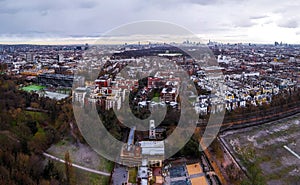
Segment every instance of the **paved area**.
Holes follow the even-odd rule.
[[[180,181],[184,181],[188,178],[185,176],[181,176],[183,177],[179,177],[171,178],[171,182]]]
[[[112,184],[115,185],[122,185],[128,182],[128,169],[126,167],[117,165],[116,166],[113,171],[112,178]]]
[[[175,181],[170,183],[170,185],[190,185],[190,183],[185,180],[178,180],[180,181]]]
[[[65,140],[63,140],[58,143],[54,145],[52,145],[49,149],[48,148],[46,153],[50,154],[56,157],[63,159],[66,151],[68,151],[72,162],[78,164],[78,165],[88,167],[92,169],[99,169],[99,167],[101,171],[106,171],[105,166],[101,166],[102,163],[103,165],[103,160],[107,160],[102,157],[96,152],[88,145],[79,143],[74,144],[69,141]]]
[[[200,173],[198,174],[194,174],[189,177],[190,179],[195,178],[201,177],[206,175],[204,173]]]

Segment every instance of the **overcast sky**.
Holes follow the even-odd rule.
[[[278,2],[273,0],[143,0],[122,0],[118,1],[106,0],[0,0],[0,42],[21,42],[42,39],[61,38],[79,40],[82,38],[93,37],[97,36],[121,25],[136,21],[151,20],[159,20],[177,24],[186,28],[196,34],[204,40],[210,39],[214,41],[231,42],[242,42],[273,43],[275,41],[300,44],[300,14],[298,13],[300,9],[300,1],[296,0],[287,0]]]

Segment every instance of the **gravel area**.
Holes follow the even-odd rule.
[[[258,126],[226,132],[221,136],[227,144],[239,162],[240,159],[237,156],[241,155],[241,149],[252,149],[255,153],[256,157],[263,161],[259,164],[269,185],[278,184],[296,184],[300,182],[300,177],[299,173],[300,167],[300,160],[283,147],[285,145],[287,146],[296,153],[300,155],[300,113],[291,117],[268,123]]]
[[[101,167],[101,160],[105,160],[99,155],[90,147],[88,145],[82,144],[72,144],[65,140],[63,140],[58,143],[59,144],[53,145],[47,150],[48,153],[60,158],[64,159],[64,154],[68,151],[70,155],[70,157],[73,163],[76,164],[86,167],[98,170],[102,170],[104,171],[107,169],[100,169]]]

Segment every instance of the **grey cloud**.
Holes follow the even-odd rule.
[[[185,1],[179,0],[162,0],[164,1],[158,0],[152,0],[145,3],[141,3],[145,6],[153,6],[161,8],[165,10],[176,7],[182,7],[180,6],[190,7],[196,5],[206,6],[211,5],[217,4],[221,0],[183,0]]]
[[[248,19],[240,19],[242,20],[238,20],[233,23],[233,26],[239,28],[237,27],[244,28],[251,27],[255,25],[257,25],[257,23],[255,23]]]
[[[94,1],[83,1],[85,2],[81,2],[79,5],[80,8],[84,8],[89,9],[97,7],[98,3]]]
[[[82,38],[86,37],[91,38],[100,38],[98,37],[102,35],[101,34],[93,35],[84,35],[78,34],[80,35],[68,35],[69,37],[76,38]]]
[[[245,37],[249,36],[245,34],[242,34],[238,35],[225,35],[224,37],[230,38],[241,37]]]
[[[45,16],[48,15],[49,11],[48,13],[48,10],[42,10],[40,13],[41,16]]]
[[[135,21],[150,20],[160,20],[169,22],[184,26],[197,34],[208,34],[229,35],[234,32],[236,36],[244,34],[244,31],[258,24],[276,23],[280,26],[292,28],[296,28],[298,25],[297,19],[286,21],[277,22],[277,17],[272,13],[280,8],[282,12],[275,15],[282,15],[282,17],[290,17],[298,12],[300,8],[293,8],[292,12],[288,7],[292,6],[288,3],[294,0],[287,0],[284,2],[273,3],[273,0],[255,0],[251,1],[243,0],[153,0],[146,1],[134,0],[123,0],[118,2],[118,7],[115,2],[110,0],[62,0],[10,0],[0,0],[0,25],[0,34],[21,33],[26,34],[27,30],[37,30],[29,35],[35,34],[39,37],[44,33],[54,33],[50,30],[56,30],[55,35],[80,37],[95,35],[99,33],[103,33],[120,25]]]
[[[279,27],[288,28],[296,28],[300,25],[299,24],[298,20],[292,19],[290,20],[282,20],[278,25]]]
[[[266,20],[265,23],[264,21],[262,25],[265,25],[273,23],[273,20]]]
[[[0,14],[14,14],[18,12],[20,8],[11,6],[11,7],[7,5],[10,5],[8,4],[10,3],[5,0],[0,0]]]
[[[75,13],[78,8],[87,9],[97,7],[97,1],[86,1],[74,0],[76,1],[68,0],[61,1],[59,0],[44,1],[36,0],[16,0],[12,1],[0,0],[0,13],[19,13],[34,12],[53,11],[60,11],[73,10]]]
[[[267,18],[270,16],[264,15],[258,15],[256,16],[249,16],[251,17],[249,18],[254,20],[259,19]]]
[[[285,6],[278,7],[274,12],[276,15],[281,17],[281,19],[280,20],[276,22],[279,27],[288,28],[296,28],[300,26],[300,18],[299,13],[300,5],[299,1],[287,1]]]
[[[188,2],[195,4],[204,5],[208,5],[215,4],[219,2],[219,0],[188,0]]]
[[[113,30],[109,33],[109,36],[118,36],[123,35],[123,36],[140,34],[151,35],[183,35],[187,33],[186,29],[176,25],[165,22],[149,21],[140,21],[142,22],[137,22],[125,25],[117,29]]]
[[[18,8],[6,8],[0,7],[0,14],[15,14],[21,10]]]

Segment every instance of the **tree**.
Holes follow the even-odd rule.
[[[61,179],[60,176],[59,172],[54,165],[54,164],[50,159],[44,169],[43,173],[43,177],[48,180],[54,179],[59,180]]]
[[[47,123],[53,120],[47,118],[47,117],[39,119],[26,112],[24,108],[30,106],[31,103],[35,104],[34,107],[45,108],[47,104],[41,104],[45,99],[39,99],[37,95],[18,90],[16,86],[18,84],[24,84],[21,79],[3,75],[0,75],[0,133],[0,184],[5,184],[9,185],[18,184],[51,184],[56,185],[63,183],[62,176],[58,171],[50,166],[48,169],[44,170],[44,159],[41,154],[48,147],[55,142],[56,142],[59,137],[53,128]],[[50,118],[56,112],[54,111],[47,109]],[[45,171],[53,177],[48,178],[41,174]],[[56,105],[56,101],[48,100],[52,105]],[[61,111],[61,105],[57,105],[57,112]],[[53,117],[56,118],[55,114]]]
[[[66,179],[67,185],[71,185],[76,183],[72,182],[74,181],[72,164],[68,150],[65,154],[65,169]]]
[[[248,179],[243,180],[241,184],[244,185],[265,185],[266,183],[265,179],[261,170],[259,167],[259,165],[256,161],[255,163],[251,163],[249,167],[248,168]]]
[[[261,162],[256,156],[255,150],[247,148],[243,148],[242,151],[241,158],[242,156],[242,161],[246,167],[247,169],[247,173],[248,179],[243,180],[241,184],[244,185],[265,185],[266,183],[266,181],[263,173],[260,167],[260,162]]]
[[[45,133],[43,133],[45,132],[41,130],[37,132],[32,139],[28,144],[30,149],[31,150],[37,153],[42,153],[47,147],[47,138]]]
[[[232,164],[227,165],[225,169],[226,173],[228,176],[230,180],[230,182],[236,182],[233,184],[240,183],[240,180],[242,176],[240,176],[244,173],[240,173],[242,172],[233,164],[235,163],[230,163]]]

